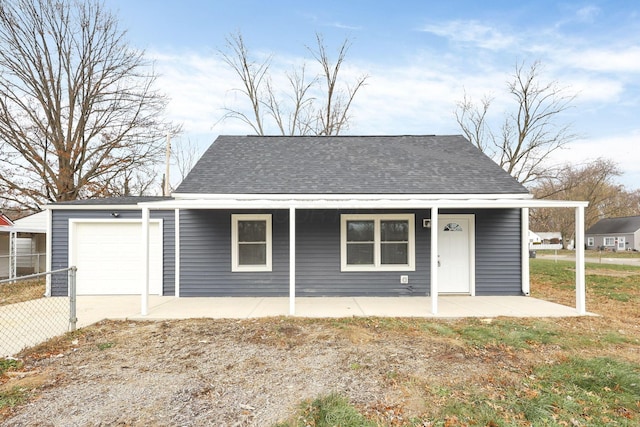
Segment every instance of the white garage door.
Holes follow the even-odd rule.
[[[73,234],[71,243],[71,264],[77,266],[77,295],[113,295],[140,294],[143,288],[144,269],[141,241],[141,222],[134,222],[116,221],[112,222],[77,222],[72,224]],[[149,230],[150,250],[150,273],[149,294],[161,295],[162,289],[162,247],[161,228],[159,222],[151,222]]]

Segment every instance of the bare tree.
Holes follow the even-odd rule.
[[[351,84],[341,84],[340,71],[350,47],[350,40],[345,40],[338,50],[336,62],[332,62],[321,35],[316,34],[317,49],[307,48],[321,67],[321,73],[312,77],[307,76],[306,65],[285,75],[288,88],[275,88],[270,72],[272,56],[259,60],[252,59],[241,34],[237,33],[227,38],[227,51],[220,52],[223,59],[238,76],[242,83],[242,88],[235,89],[246,97],[250,103],[250,113],[236,108],[227,108],[224,118],[234,118],[248,124],[257,135],[264,135],[271,119],[282,135],[336,135],[348,127],[350,107],[357,93],[366,83],[367,75],[360,76]]]
[[[455,113],[456,119],[466,137],[482,151],[493,159],[520,182],[526,184],[552,174],[546,162],[551,154],[576,138],[571,132],[570,125],[560,123],[559,115],[571,107],[576,95],[569,92],[554,81],[547,83],[540,82],[541,65],[537,60],[528,69],[524,69],[524,63],[516,66],[512,81],[508,83],[508,91],[515,103],[515,112],[507,113],[500,130],[492,130],[488,122],[488,115],[493,98],[485,97],[477,104],[465,95],[462,101],[458,102]]]
[[[561,200],[582,200],[590,202],[585,211],[585,226],[588,228],[603,218],[636,215],[640,214],[640,191],[629,192],[622,186],[615,183],[614,179],[622,174],[618,165],[613,160],[601,158],[583,165],[564,165],[556,177],[549,177],[539,180],[532,189],[532,193],[537,198],[547,198]],[[574,229],[574,213],[572,209],[565,210],[553,209],[535,209],[531,211],[530,222],[531,229],[535,231],[561,231],[565,239],[573,237]]]
[[[32,208],[45,201],[61,201],[110,195],[144,193],[155,176],[143,173],[160,159],[163,151],[162,139],[170,126],[160,118],[167,100],[153,88],[156,77],[142,53],[129,47],[115,17],[98,1],[14,0],[0,2],[0,181],[5,198],[22,206]]]
[[[198,146],[189,139],[185,141],[180,141],[172,146],[175,163],[179,173],[180,182],[184,179],[196,163],[202,153]]]

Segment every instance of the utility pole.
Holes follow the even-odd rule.
[[[170,133],[167,133],[166,148],[166,160],[165,158],[166,165],[164,185],[164,196],[170,196],[171,191],[170,180],[170,171],[171,149],[171,138]]]

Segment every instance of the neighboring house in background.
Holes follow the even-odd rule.
[[[530,230],[528,232],[528,238],[530,249],[533,245],[537,245],[541,244],[542,240],[538,234]]]
[[[561,249],[563,248],[562,241],[562,236],[560,232],[532,232],[537,236],[539,240],[537,242],[533,242],[530,247],[531,249],[540,250],[550,250]]]
[[[628,216],[630,217],[608,218],[600,220],[586,231],[586,245],[587,249],[598,250],[624,251],[627,250],[640,251],[640,216]]]
[[[4,214],[0,212],[0,227],[8,227],[13,225],[13,222]]]
[[[0,279],[25,275],[46,271],[46,246],[47,212],[43,211],[17,220],[6,226],[1,225],[4,221],[0,217]]]
[[[13,223],[7,216],[0,212],[0,279],[9,277],[10,266],[9,259],[9,255],[11,250],[10,243],[11,234],[10,230],[13,228]]]
[[[77,285],[79,294],[141,294],[147,282],[150,294],[184,296],[290,296],[292,313],[296,296],[436,296],[440,294],[479,295],[529,295],[528,209],[535,207],[574,207],[583,216],[586,202],[535,200],[522,185],[461,136],[349,136],[305,137],[219,136],[170,198],[120,198],[59,203],[47,206],[51,211],[50,268],[57,269],[77,265]],[[68,291],[65,277],[51,281],[52,295],[63,295]],[[141,243],[148,225],[149,247]],[[432,298],[433,312],[437,311],[437,298]],[[144,265],[148,257],[148,279]]]

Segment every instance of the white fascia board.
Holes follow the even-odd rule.
[[[227,200],[231,199],[240,200],[297,200],[301,201],[324,200],[328,199],[333,200],[405,200],[409,199],[426,200],[440,200],[444,198],[452,200],[483,199],[531,199],[534,197],[529,193],[497,194],[208,194],[186,193],[173,193],[174,200]]]
[[[582,206],[586,207],[588,202],[577,201],[521,199],[479,199],[475,198],[465,199],[419,199],[411,197],[388,199],[370,195],[368,199],[335,199],[329,195],[324,198],[318,198],[311,200],[301,200],[294,198],[268,199],[261,198],[247,199],[226,198],[222,199],[179,200],[140,203],[142,205],[154,210],[163,209],[288,209],[292,208],[301,209],[429,209],[436,207],[441,209],[454,208],[475,208],[480,209],[503,208],[573,208]]]
[[[43,208],[51,210],[141,210],[141,205],[122,205],[100,204],[83,205],[79,204],[67,204],[65,205],[44,205]]]

